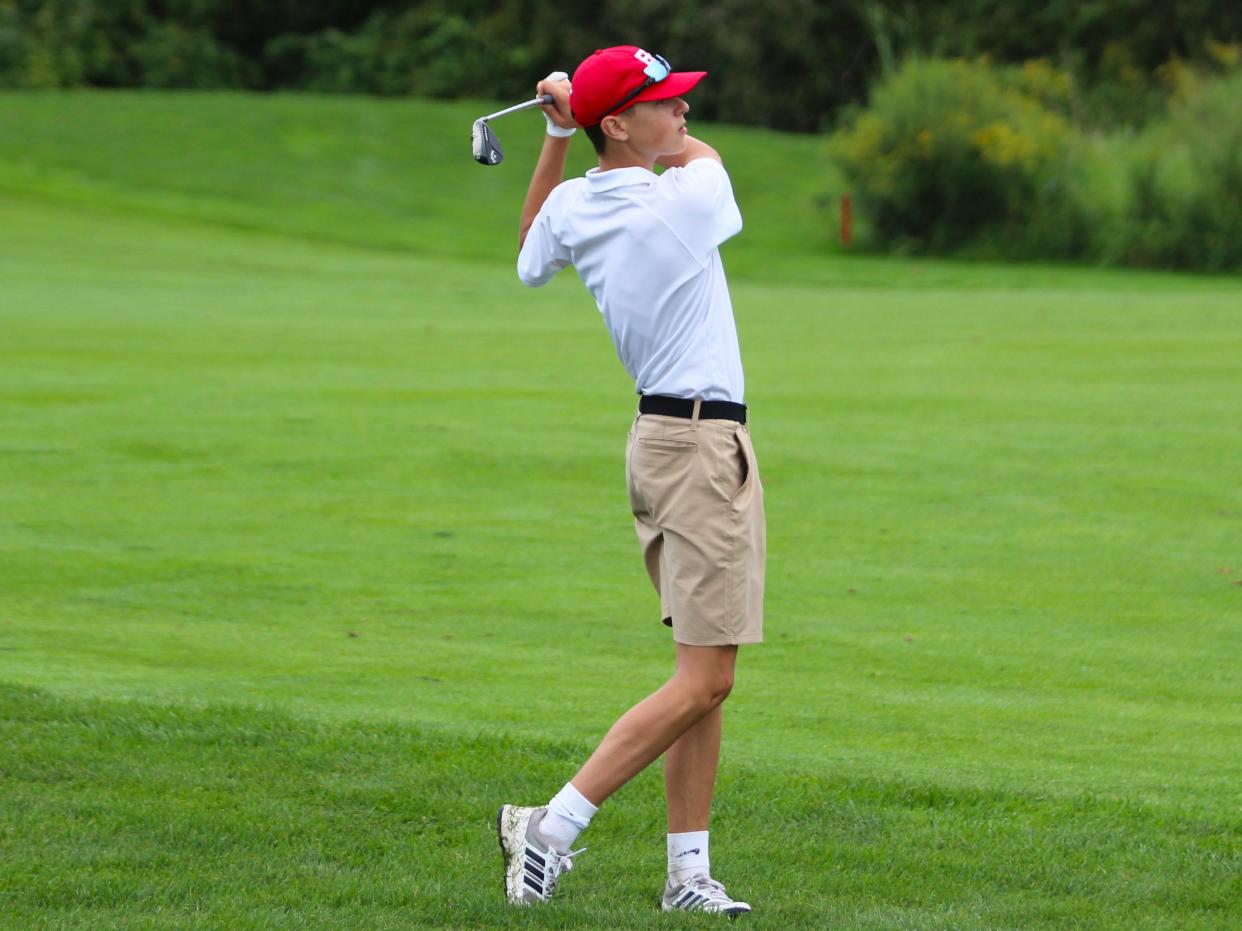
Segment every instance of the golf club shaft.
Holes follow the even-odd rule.
[[[494,113],[481,117],[480,120],[485,122],[495,118],[542,105],[549,105],[554,102],[554,98],[550,95],[545,95],[541,96]]]

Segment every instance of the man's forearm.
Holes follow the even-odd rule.
[[[706,143],[688,134],[686,140],[686,145],[682,152],[675,155],[661,156],[655,162],[665,168],[682,167],[697,158],[706,157],[712,158],[718,162],[722,162],[720,155],[715,149]]]
[[[554,188],[564,180],[564,171],[571,138],[563,137],[545,136],[545,141],[533,174],[524,203],[519,229],[519,249],[522,244],[541,207]]]

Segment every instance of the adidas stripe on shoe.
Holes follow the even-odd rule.
[[[547,811],[546,807],[524,807],[505,805],[499,810],[497,822],[498,838],[505,861],[505,890],[508,901],[516,906],[548,901],[554,892],[561,874],[572,869],[571,857],[583,852],[586,848],[563,854],[541,840],[537,828]]]
[[[722,884],[706,875],[693,876],[683,883],[675,883],[670,879],[666,884],[662,900],[662,911],[682,910],[721,913],[732,918],[751,911],[749,904],[731,899]]]

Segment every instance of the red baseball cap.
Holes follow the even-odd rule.
[[[706,72],[673,72],[665,59],[635,46],[616,46],[596,51],[579,65],[572,77],[570,103],[574,119],[582,126],[598,125],[605,117],[618,113],[639,102],[663,100],[679,96],[689,91],[705,76]]]

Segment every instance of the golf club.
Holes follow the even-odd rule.
[[[547,104],[553,104],[554,98],[550,95],[543,95],[533,99],[479,118],[473,123],[472,136],[473,155],[476,161],[484,165],[499,165],[504,157],[496,135],[488,124],[490,120],[513,113]]]

